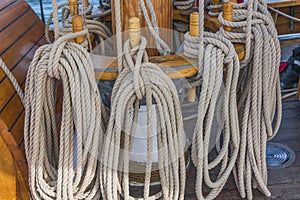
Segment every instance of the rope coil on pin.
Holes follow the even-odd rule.
[[[268,10],[265,2],[261,0],[249,0],[247,3],[247,9],[238,9],[233,11],[233,17],[228,18],[228,14],[224,9],[224,13],[219,15],[219,20],[225,28],[221,28],[219,33],[234,42],[245,44],[246,51],[245,56],[241,63],[242,68],[239,80],[238,91],[239,96],[238,101],[238,108],[240,121],[241,143],[241,148],[239,153],[234,175],[241,197],[251,199],[253,199],[252,188],[257,188],[267,196],[271,195],[267,187],[266,145],[267,141],[274,137],[278,131],[281,119],[281,103],[280,86],[278,70],[280,59],[280,47],[275,26]],[[232,28],[235,32],[229,32]]]
[[[104,134],[104,126],[103,119],[105,116],[102,103],[95,79],[92,61],[87,50],[80,45],[68,40],[79,38],[87,34],[87,30],[82,31],[70,34],[57,38],[58,23],[55,23],[55,31],[56,41],[52,44],[44,45],[37,50],[30,66],[26,80],[25,97],[25,121],[24,136],[26,155],[28,163],[29,173],[29,182],[31,193],[33,199],[95,199],[100,198],[101,194],[100,190],[99,157]],[[61,80],[63,87],[63,96],[61,124],[58,131],[56,123],[56,86],[57,80]],[[54,21],[58,21],[56,6],[56,1],[53,1],[54,15]]]
[[[162,197],[165,199],[184,199],[185,179],[184,138],[183,124],[180,106],[176,88],[171,80],[155,64],[149,63],[145,49],[147,44],[146,39],[136,35],[139,35],[139,25],[135,26],[133,22],[140,21],[136,19],[130,19],[130,25],[136,28],[130,32],[131,39],[126,41],[124,45],[123,69],[120,73],[113,88],[110,119],[107,127],[107,131],[102,156],[101,183],[101,187],[104,199],[118,199],[121,194],[126,199],[137,199],[130,195],[129,190],[129,163],[131,150],[136,130],[138,115],[138,111],[141,104],[141,100],[145,99],[147,111],[147,158],[145,170],[144,189],[143,199],[158,199]],[[153,157],[152,152],[154,148],[158,149],[158,168],[162,187],[162,191],[150,196],[150,183]],[[157,127],[153,127],[153,106],[155,106]],[[157,129],[157,147],[153,145],[154,129]]]
[[[239,63],[237,55],[231,42],[222,36],[212,33],[204,32],[204,14],[204,3],[199,0],[199,37],[192,36],[188,31],[185,35],[184,55],[191,58],[198,58],[198,68],[199,74],[202,78],[202,82],[200,86],[200,93],[197,120],[193,136],[192,149],[192,160],[197,169],[196,184],[196,191],[197,199],[214,199],[223,188],[235,164],[239,149],[239,127],[237,115],[236,92],[239,70]],[[221,115],[224,120],[223,124],[220,124],[222,131],[220,138],[222,138],[218,145],[218,155],[212,161],[208,162],[209,146],[211,138],[212,125],[217,105],[217,100],[223,89],[223,81],[224,83],[224,100],[222,104],[222,111]],[[220,165],[220,169],[216,180],[212,181],[209,171]],[[211,190],[205,197],[202,192],[204,185],[208,186]],[[226,69],[226,76],[223,75],[223,68]]]

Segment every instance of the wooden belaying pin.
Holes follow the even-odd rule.
[[[78,15],[78,4],[77,0],[68,0],[70,11],[71,16]]]
[[[190,14],[190,35],[194,37],[198,37],[199,35],[199,17],[198,12],[194,12]],[[196,88],[195,86],[193,87],[192,88],[188,89],[188,102],[195,102],[196,98]]]
[[[233,21],[233,4],[230,2],[224,2],[223,5],[223,18],[228,21]],[[231,32],[232,30],[232,28],[227,26],[224,26],[224,30],[228,32]]]
[[[139,45],[140,41],[141,30],[140,29],[140,19],[136,17],[131,17],[129,20],[129,31],[130,43],[132,48],[138,45]]]
[[[220,0],[212,0],[211,5],[216,6],[214,5],[219,5],[220,4]],[[217,13],[215,12],[220,12],[220,9],[216,8],[212,9],[211,8],[211,12]]]
[[[84,29],[83,20],[82,16],[76,15],[77,16],[73,16],[72,21],[72,25],[73,33],[79,32],[83,30]],[[83,36],[79,36],[75,38],[75,42],[78,44],[82,44],[80,43],[84,42],[85,38],[84,34]]]

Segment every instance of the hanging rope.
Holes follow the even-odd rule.
[[[241,140],[241,147],[235,171],[235,179],[240,193],[243,198],[253,199],[252,191],[252,187],[257,188],[267,196],[271,195],[267,187],[266,145],[267,141],[274,137],[278,131],[281,119],[281,105],[280,84],[279,80],[278,69],[280,62],[280,46],[277,37],[277,32],[270,14],[264,1],[249,0],[247,4],[247,10],[243,9],[233,10],[233,23],[223,19],[222,14],[219,15],[220,22],[225,26],[234,28],[236,32],[227,32],[221,27],[220,33],[234,42],[245,43],[246,50],[245,57],[241,62],[242,69],[239,82],[239,97],[238,106],[240,122]]]
[[[196,1],[193,0],[175,0],[173,4],[178,10],[187,10],[193,7],[194,6],[194,2]]]
[[[144,0],[140,0],[140,5],[142,9],[144,16],[145,19],[149,29],[152,35],[155,39],[156,43],[156,47],[160,54],[165,56],[166,55],[170,54],[171,51],[168,45],[160,38],[157,20],[156,21],[156,16],[151,0],[146,0],[146,6]],[[148,8],[150,12],[152,21],[150,21],[150,18],[147,9]],[[146,7],[147,4],[147,8]]]
[[[29,173],[29,182],[31,193],[33,199],[95,199],[100,198],[100,177],[99,170],[100,164],[98,160],[102,144],[104,132],[104,121],[105,115],[96,82],[95,83],[92,61],[87,51],[81,45],[67,41],[86,34],[87,30],[79,32],[66,35],[56,39],[55,43],[42,46],[36,52],[30,66],[26,80],[25,97],[25,121],[24,136],[26,155],[28,163]],[[62,115],[59,134],[57,130],[55,109],[56,99],[56,84],[57,80],[62,80],[63,90]],[[53,1],[54,15],[54,22],[58,21],[56,1]],[[58,32],[58,23],[54,23],[54,30],[57,34]]]
[[[236,89],[239,71],[239,62],[233,46],[229,41],[222,37],[212,33],[204,32],[204,51],[202,79],[197,121],[193,137],[192,150],[192,158],[197,170],[196,185],[196,193],[198,199],[215,199],[224,186],[235,164],[239,148],[239,134],[236,99]],[[224,123],[220,124],[222,131],[221,137],[223,140],[219,153],[214,160],[208,162],[209,146],[211,137],[211,131],[215,110],[217,106],[217,99],[222,89],[223,79],[224,81],[224,101],[222,107],[222,116],[218,116],[224,119]],[[197,58],[199,54],[198,48],[199,38],[190,36],[188,31],[185,35],[185,43],[184,52],[187,57]],[[208,172],[218,166],[222,166],[216,180],[212,181]],[[202,191],[204,184],[213,190],[204,198]],[[223,76],[223,66],[226,70],[226,77]]]
[[[185,38],[184,55],[191,58],[198,58],[198,69],[202,82],[200,88],[200,93],[197,120],[193,136],[192,151],[192,158],[197,170],[196,183],[196,191],[197,199],[215,199],[219,193],[223,188],[235,164],[238,155],[240,138],[239,137],[239,129],[236,98],[236,91],[239,72],[239,63],[237,55],[231,42],[222,36],[212,33],[204,32],[204,2],[199,0],[199,37],[192,37],[189,32],[185,34]],[[222,131],[220,138],[222,139],[217,146],[218,151],[218,155],[210,161],[208,159],[210,141],[213,121],[217,105],[217,100],[222,89],[224,81],[224,100],[222,104],[222,114],[216,118],[223,118],[224,122],[219,126]],[[221,167],[215,180],[210,177],[210,171],[218,166]],[[205,197],[202,191],[205,184],[211,190]],[[226,76],[223,75],[223,66],[226,70]]]
[[[101,22],[90,19],[94,16],[89,15],[92,9],[92,4],[90,4],[87,8],[82,2],[82,8],[80,12],[79,13],[84,15],[86,30],[87,28],[90,34],[91,33],[95,34],[97,40],[98,38],[99,40],[99,47],[93,52],[100,55],[111,55],[113,51],[113,43],[111,39],[112,35],[111,31],[109,29],[106,25]],[[58,34],[61,36],[71,33],[72,33],[72,17],[70,13],[70,8],[68,3],[64,3],[57,6],[58,9],[62,9],[63,10],[62,15],[62,27]],[[46,24],[45,31],[45,35],[46,39],[49,44],[52,43],[49,36],[49,31],[50,25],[53,19],[53,13],[51,13]]]
[[[147,109],[147,157],[143,199],[157,199],[162,196],[165,199],[184,199],[185,179],[184,140],[184,134],[181,110],[176,88],[171,80],[154,64],[148,62],[148,58],[145,49],[147,44],[146,39],[142,37],[140,45],[132,49],[130,47],[129,40],[124,43],[124,68],[119,75],[112,92],[112,102],[110,118],[103,150],[102,159],[103,163],[101,173],[101,183],[104,199],[118,199],[120,194],[126,199],[135,199],[129,195],[129,157],[136,129],[137,117],[140,101],[145,97]],[[154,101],[157,112],[157,131],[158,165],[160,177],[160,181],[162,186],[162,191],[152,196],[149,196],[150,188],[150,181],[152,165],[153,138],[152,103]]]

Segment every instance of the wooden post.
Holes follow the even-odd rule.
[[[219,5],[220,4],[220,0],[212,0],[211,5]],[[217,8],[213,9],[210,11],[217,13],[215,12],[219,12],[221,11]]]
[[[199,35],[199,17],[198,12],[194,12],[190,14],[190,35],[194,37],[198,37]],[[193,87],[188,90],[188,102],[195,102],[196,98],[196,87]]]
[[[136,17],[133,17],[129,19],[129,31],[130,43],[132,48],[138,45],[139,45],[140,41],[140,33],[141,35],[140,26],[140,19]]]
[[[156,46],[156,41],[152,35],[149,30],[143,29],[143,27],[148,27],[144,17],[142,10],[140,6],[140,0],[120,0],[121,10],[121,16],[122,32],[128,31],[129,27],[128,20],[132,17],[138,17],[140,20],[141,32],[143,36],[147,39],[147,52],[149,56],[159,56],[158,50],[154,49]],[[172,40],[173,18],[173,5],[172,0],[151,0],[156,16],[158,27],[168,31],[160,31],[160,36],[169,46],[172,50]],[[112,0],[112,21],[113,33],[116,34],[115,27],[116,22],[114,4],[114,0]],[[151,18],[150,14],[149,9],[147,9],[150,17]],[[129,36],[125,36],[124,40]]]
[[[70,9],[70,12],[71,16],[78,15],[78,4],[77,0],[68,0],[69,5]]]
[[[81,16],[77,15],[75,16],[73,16],[72,21],[72,28],[74,33],[82,31],[84,28],[83,24],[83,20]],[[75,38],[75,42],[78,44],[82,44],[80,43],[84,42],[85,38],[84,34],[83,36],[80,36]]]
[[[232,21],[233,19],[233,4],[230,2],[227,2],[223,3],[223,18],[228,21]],[[232,31],[232,28],[227,26],[224,26],[224,30],[230,32]]]

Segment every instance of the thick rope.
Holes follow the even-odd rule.
[[[237,55],[233,46],[230,41],[221,36],[212,33],[204,32],[204,51],[202,80],[198,111],[197,121],[193,137],[192,150],[192,155],[193,161],[197,169],[196,186],[197,199],[215,199],[224,186],[235,164],[239,148],[239,131],[237,114],[236,93],[237,82],[239,73],[239,63]],[[224,101],[222,105],[222,112],[220,117],[224,119],[224,123],[219,125],[222,132],[221,137],[223,140],[219,153],[212,161],[208,162],[209,147],[211,136],[211,129],[217,105],[217,99],[222,91],[224,80]],[[199,54],[198,48],[199,38],[190,36],[189,32],[185,34],[185,40],[184,53],[186,57],[197,58]],[[221,168],[216,180],[212,181],[208,172],[218,166],[222,167]],[[202,191],[204,184],[212,190],[204,198]],[[226,76],[223,76],[223,66],[226,70]]]
[[[173,5],[179,10],[187,10],[193,7],[194,5],[195,0],[174,0]]]
[[[239,97],[238,106],[240,123],[241,141],[241,146],[234,174],[237,185],[242,198],[253,199],[252,191],[252,187],[257,188],[267,196],[271,195],[267,187],[266,145],[267,141],[274,137],[279,129],[281,118],[281,103],[280,86],[278,70],[280,62],[280,46],[277,37],[277,32],[270,14],[264,1],[249,0],[247,4],[247,10],[242,9],[234,10],[234,17],[233,22],[226,21],[222,18],[222,14],[219,15],[220,22],[225,26],[233,27],[236,32],[226,32],[222,27],[219,32],[233,42],[245,43],[246,48],[245,57],[241,62],[241,66],[244,67],[240,74],[239,87]]]
[[[102,118],[102,111],[103,107],[94,77],[93,66],[92,61],[87,51],[82,46],[66,41],[87,33],[87,31],[83,31],[75,34],[71,34],[61,37],[52,44],[42,46],[36,52],[30,66],[26,81],[25,106],[25,127],[24,134],[25,146],[29,170],[29,183],[33,199],[96,199],[100,197],[100,186],[99,163],[98,158],[104,134]],[[62,116],[59,135],[57,131],[55,108],[56,98],[56,80],[62,80],[63,86],[63,95]]]
[[[145,98],[147,110],[147,158],[145,176],[143,199],[157,199],[161,197],[164,199],[184,199],[185,179],[184,140],[184,134],[182,116],[177,91],[172,81],[154,64],[148,62],[148,58],[145,51],[146,45],[146,39],[142,37],[140,46],[130,49],[129,40],[124,44],[124,67],[119,76],[114,86],[112,94],[112,100],[111,113],[102,155],[101,184],[104,199],[119,199],[120,194],[126,199],[137,199],[129,195],[129,157],[136,129],[140,101]],[[152,167],[152,154],[153,148],[158,148],[158,166],[162,191],[149,197],[150,187],[150,182]],[[157,147],[153,146],[153,132],[152,109],[153,101],[156,108],[157,114]]]

